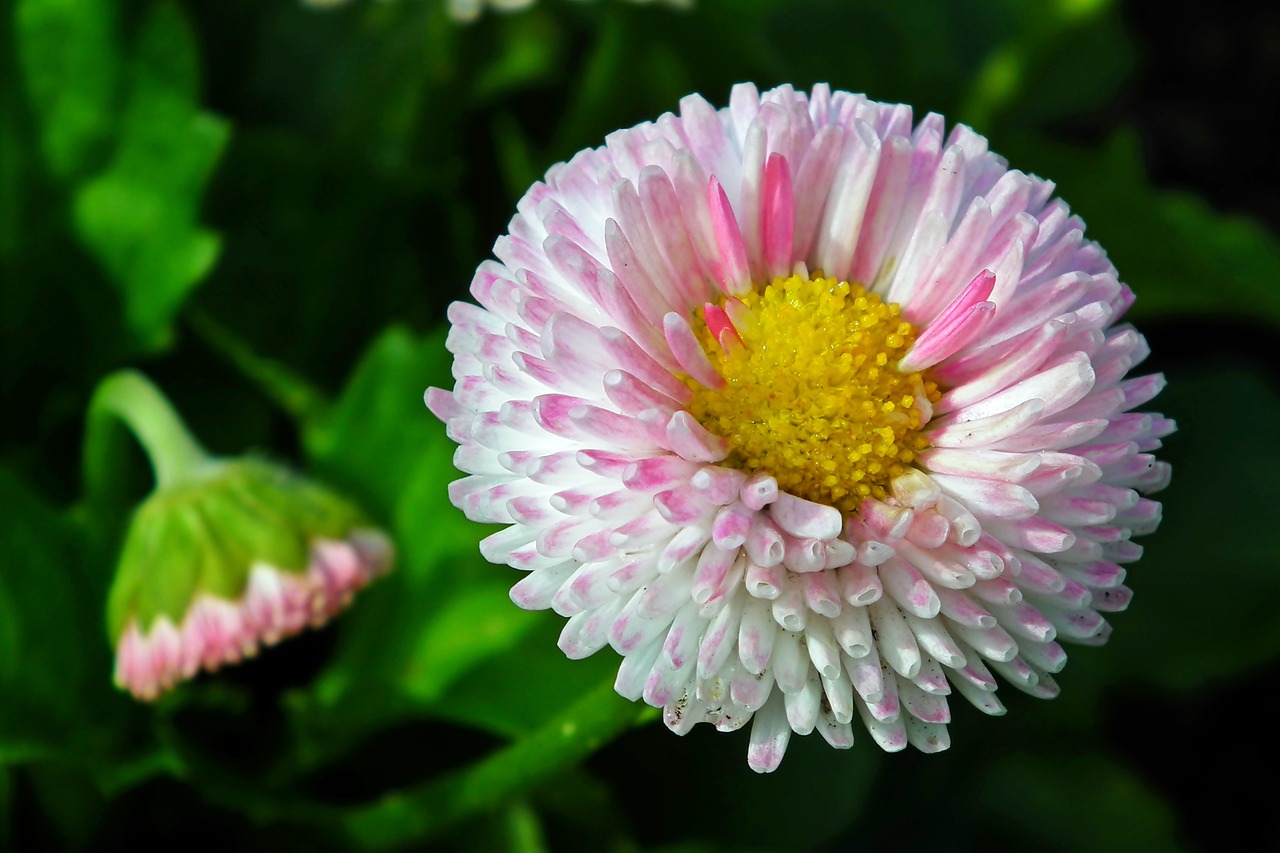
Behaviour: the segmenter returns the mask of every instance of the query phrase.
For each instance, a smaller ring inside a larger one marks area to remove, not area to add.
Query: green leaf
[[[20,0],[15,13],[16,39],[29,98],[40,120],[42,150],[52,172],[63,179],[83,172],[103,144],[108,141],[115,122],[115,104],[120,62],[116,41],[116,4],[108,0]]]
[[[179,8],[170,2],[155,6],[142,24],[131,65],[129,97],[121,118],[116,153],[105,171],[79,189],[74,202],[75,223],[82,240],[102,264],[123,294],[127,323],[144,347],[159,348],[167,344],[172,334],[171,321],[188,295],[212,268],[219,251],[219,237],[198,224],[200,198],[229,136],[227,122],[199,109],[197,54],[193,35]]]
[[[422,339],[399,327],[388,330],[370,347],[343,392],[325,416],[307,424],[303,441],[318,472],[363,498],[376,515],[389,519],[399,553],[395,571],[361,596],[361,603],[346,619],[334,662],[317,680],[309,697],[298,697],[298,711],[311,715],[310,725],[325,733],[341,727],[347,737],[404,715],[425,713],[435,704],[449,705],[448,688],[472,667],[511,650],[538,619],[511,604],[506,591],[512,580],[510,570],[485,564],[476,546],[488,529],[467,521],[448,499],[448,482],[462,476],[451,464],[455,445],[423,403],[423,392],[431,384],[452,386],[443,329]]]
[[[482,585],[465,587],[445,602],[435,613],[419,637],[406,663],[403,675],[405,692],[413,698],[426,703],[438,701],[458,677],[486,658],[510,652],[527,633],[537,615],[517,609],[508,598],[506,583],[489,582]]]
[[[451,359],[444,345],[445,327],[422,339],[398,325],[385,331],[369,348],[356,367],[337,401],[326,412],[303,423],[303,442],[308,456],[320,473],[363,498],[366,506],[384,518],[392,516],[403,494],[425,476],[437,480],[450,474],[453,445],[444,433],[443,427],[424,405],[423,396],[429,385],[453,386],[449,367]]]

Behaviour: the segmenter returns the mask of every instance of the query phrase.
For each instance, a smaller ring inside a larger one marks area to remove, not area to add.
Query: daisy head
[[[1138,410],[1162,388],[1161,376],[1124,377],[1148,354],[1143,337],[1119,320],[1133,299],[1106,256],[1045,180],[1011,169],[969,128],[822,86],[808,93],[740,84],[720,111],[695,94],[656,121],[611,134],[603,147],[581,152],[530,189],[470,288],[478,304],[455,303],[450,310],[455,387],[428,390],[427,403],[459,445],[451,499],[474,521],[506,525],[481,543],[483,555],[525,573],[510,593],[516,604],[566,616],[559,647],[576,659],[610,646],[621,657],[616,689],[659,708],[677,734],[703,721],[728,731],[752,722],[747,761],[760,772],[776,768],[792,735],[817,731],[836,748],[852,745],[854,718],[883,749],[946,749],[953,693],[989,714],[1002,714],[998,680],[1040,697],[1055,696],[1066,643],[1099,645],[1110,632],[1103,614],[1126,607],[1125,568],[1142,550],[1130,538],[1156,528],[1161,506],[1144,496],[1167,485],[1170,469],[1151,455],[1174,424]]]

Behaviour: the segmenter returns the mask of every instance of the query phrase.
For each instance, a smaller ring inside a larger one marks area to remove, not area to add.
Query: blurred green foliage
[[[1206,789],[1178,779],[1170,751],[1213,750],[1231,718],[1244,728],[1265,708],[1253,687],[1275,673],[1280,644],[1271,488],[1280,474],[1276,358],[1253,346],[1280,327],[1280,248],[1268,228],[1188,191],[1157,186],[1145,171],[1141,136],[1125,110],[1146,58],[1125,6],[1100,0],[881,3],[832,0],[702,0],[686,12],[658,4],[552,1],[460,26],[437,0],[354,1],[325,11],[286,0],[18,0],[0,20],[0,464],[0,804],[0,848],[114,847],[124,838],[189,842],[193,828],[212,843],[338,849],[430,844],[459,849],[609,850],[838,849],[877,843],[901,849],[1172,849],[1205,839],[1207,823],[1191,811]],[[547,168],[616,129],[658,116],[694,90],[721,104],[737,80],[805,87],[819,81],[972,123],[1017,167],[1052,177],[1139,295],[1133,318],[1150,333],[1171,385],[1156,404],[1182,424],[1166,451],[1176,470],[1163,529],[1129,577],[1138,595],[1107,649],[1073,652],[1060,701],[1041,705],[1014,695],[1004,721],[960,711],[950,754],[882,756],[867,742],[844,754],[804,738],[773,777],[755,778],[741,760],[746,738],[696,731],[681,742],[611,693],[611,655],[569,663],[554,646],[558,620],[509,605],[510,573],[482,562],[475,545],[487,531],[466,522],[447,500],[453,445],[420,402],[424,387],[451,384],[442,321],[527,188]],[[84,412],[97,381],[123,364],[147,369],[215,452],[256,450],[291,462],[356,497],[396,538],[400,564],[331,629],[286,643],[257,661],[143,707],[113,689],[102,612],[124,511],[146,490],[141,456],[119,460],[136,474],[112,508],[80,501]],[[1206,722],[1203,743],[1167,743]]]

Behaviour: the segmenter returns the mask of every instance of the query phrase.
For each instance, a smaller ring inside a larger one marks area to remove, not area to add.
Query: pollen
[[[778,280],[723,307],[709,306],[694,325],[709,359],[725,382],[721,388],[709,388],[691,379],[686,380],[695,394],[688,410],[705,428],[729,442],[729,456],[721,463],[751,473],[762,471],[774,476],[783,491],[851,512],[867,497],[883,498],[892,479],[905,471],[928,445],[921,431],[921,400],[936,403],[940,396],[937,385],[919,372],[901,372],[895,367],[915,341],[915,330],[901,315],[899,305],[885,302],[856,284],[827,278],[794,276]],[[736,337],[723,329],[724,317],[732,317]]]

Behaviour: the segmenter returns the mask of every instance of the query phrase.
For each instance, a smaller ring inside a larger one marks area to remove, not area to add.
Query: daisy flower
[[[807,94],[786,86],[761,94],[745,83],[719,111],[695,94],[655,122],[612,133],[601,148],[581,152],[530,189],[471,286],[477,305],[456,302],[449,311],[455,388],[427,390],[427,404],[459,445],[451,499],[473,521],[505,525],[480,545],[485,558],[523,571],[510,596],[521,608],[552,609],[566,618],[559,647],[574,659],[611,647],[621,658],[615,689],[658,708],[677,734],[703,721],[728,731],[751,723],[747,762],[761,772],[777,768],[792,734],[817,732],[836,748],[853,744],[855,718],[882,749],[945,750],[954,694],[988,714],[1002,714],[999,680],[1038,697],[1054,697],[1067,643],[1099,646],[1111,630],[1103,615],[1128,605],[1124,566],[1142,553],[1131,537],[1156,528],[1161,506],[1145,496],[1167,485],[1170,467],[1151,455],[1174,424],[1138,410],[1163,387],[1160,375],[1124,378],[1148,353],[1143,337],[1120,319],[1134,297],[1048,181],[1011,169],[975,131],[931,113],[916,123],[911,108],[817,86]]]

